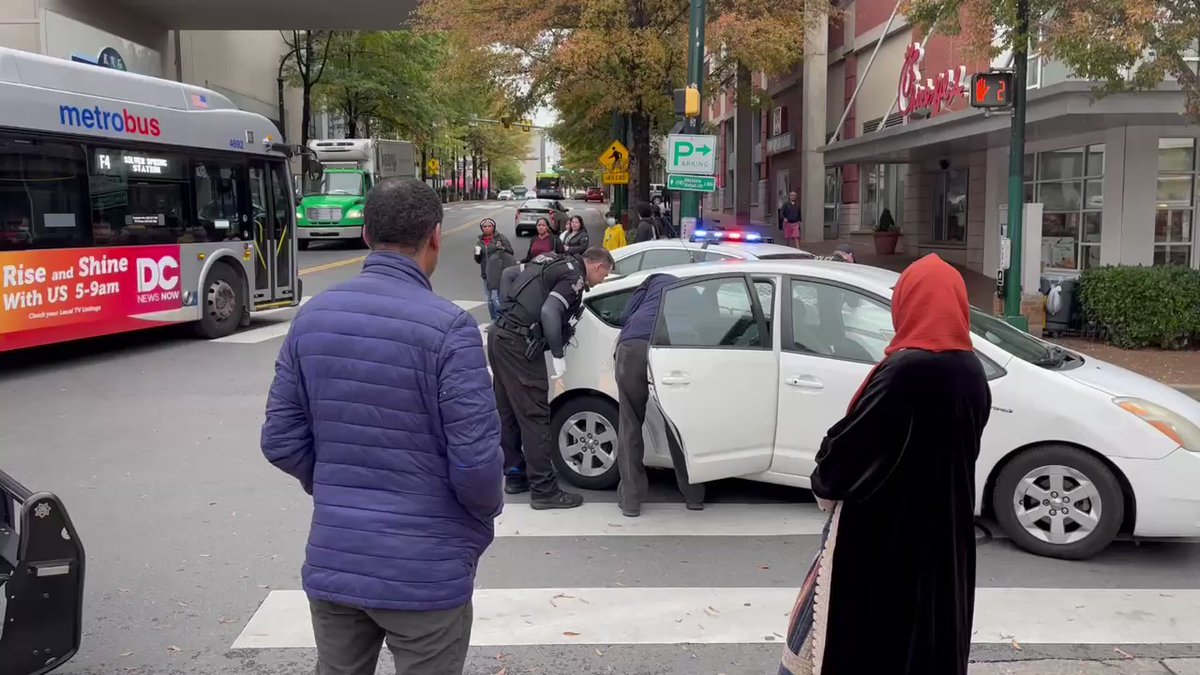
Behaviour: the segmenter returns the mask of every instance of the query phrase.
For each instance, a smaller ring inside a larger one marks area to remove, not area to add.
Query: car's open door
[[[688,279],[669,287],[662,296],[659,320],[650,346],[649,363],[651,393],[650,404],[656,407],[685,457],[690,480],[700,482],[761,473],[771,466],[776,425],[778,358],[772,344],[770,328],[749,279],[740,273]]]
[[[84,572],[84,551],[70,518],[58,497],[48,492],[33,492],[0,470],[0,593],[3,597],[0,609],[0,675],[39,675],[53,671],[73,657],[80,647]]]

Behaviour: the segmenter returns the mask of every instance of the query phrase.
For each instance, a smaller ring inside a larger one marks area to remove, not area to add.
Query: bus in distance
[[[562,177],[556,173],[550,172],[546,172],[536,174],[535,192],[536,199],[554,199],[559,200],[564,199]]]
[[[226,336],[249,321],[250,311],[297,305],[302,294],[296,266],[295,205],[288,160],[292,149],[279,143],[280,133],[266,117],[240,110],[222,94],[193,86],[0,47],[0,100],[22,102],[19,106],[0,106],[0,352],[176,323],[193,322],[199,334],[211,338]]]

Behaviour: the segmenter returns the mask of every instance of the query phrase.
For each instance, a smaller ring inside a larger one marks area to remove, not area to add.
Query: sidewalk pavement
[[[969,675],[1200,675],[1200,659],[1195,658],[1175,659],[1148,659],[1137,658],[1125,660],[1083,661],[1069,660],[1038,660],[972,663],[969,669]]]

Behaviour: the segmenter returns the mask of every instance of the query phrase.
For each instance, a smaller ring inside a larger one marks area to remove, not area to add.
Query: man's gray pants
[[[618,503],[621,509],[639,509],[648,491],[648,483],[644,461],[645,447],[642,433],[649,396],[648,365],[648,340],[627,340],[618,344],[615,356],[615,372],[619,403],[619,447],[617,459],[620,478],[618,489]],[[673,440],[668,439],[678,486],[688,504],[699,504],[704,502],[705,488],[703,484],[692,485],[689,481],[685,461],[680,449]]]
[[[375,675],[382,644],[386,644],[393,657],[397,675],[462,675],[468,650],[473,617],[472,604],[446,610],[424,611],[395,611],[365,610],[319,600],[310,600],[310,607],[318,654],[316,675]]]

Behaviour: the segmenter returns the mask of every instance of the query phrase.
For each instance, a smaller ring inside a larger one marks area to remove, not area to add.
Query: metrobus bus
[[[535,192],[535,197],[542,199],[564,199],[562,178],[556,173],[550,172],[536,173]]]
[[[193,322],[202,336],[213,338],[229,334],[248,321],[250,311],[297,305],[302,294],[296,266],[295,207],[287,147],[279,143],[280,133],[266,117],[240,110],[222,94],[190,85],[0,48],[0,263],[0,352],[181,322]]]

